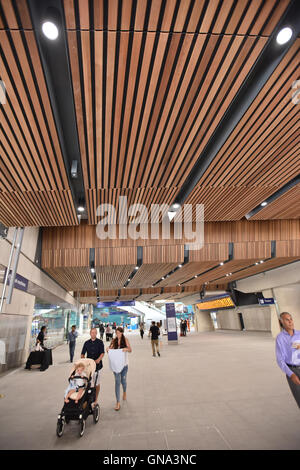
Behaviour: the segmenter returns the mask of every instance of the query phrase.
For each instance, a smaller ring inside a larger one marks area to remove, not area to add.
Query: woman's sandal
[[[116,404],[115,410],[118,411],[120,410],[120,402],[117,406]]]

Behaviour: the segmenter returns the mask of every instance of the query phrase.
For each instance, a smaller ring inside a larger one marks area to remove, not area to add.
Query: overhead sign
[[[178,340],[177,332],[176,319],[175,304],[173,303],[166,303],[166,311],[167,325],[168,337],[168,341],[175,342],[179,341]]]
[[[259,299],[259,304],[264,305],[269,305],[274,304],[274,299],[272,298],[261,298],[263,299]]]
[[[28,280],[22,276],[18,274],[17,273],[15,277],[14,288],[16,288],[23,291],[27,291],[28,287]],[[8,276],[7,286],[8,284],[9,286],[12,273],[11,269]],[[6,276],[6,272],[7,268],[6,268],[4,277]]]
[[[235,305],[232,299],[228,294],[224,294],[224,295],[217,297],[209,297],[200,301],[200,303],[196,304],[199,310],[206,310],[217,309],[235,307]]]
[[[113,306],[117,307],[126,306],[133,306],[135,305],[135,301],[133,300],[131,301],[118,301],[102,302],[98,302],[96,305],[97,308],[113,307]]]

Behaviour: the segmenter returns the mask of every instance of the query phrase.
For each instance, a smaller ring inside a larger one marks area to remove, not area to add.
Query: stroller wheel
[[[63,435],[65,423],[64,420],[58,420],[57,424],[56,433],[58,437],[61,437]]]
[[[94,407],[93,411],[93,415],[94,423],[97,423],[99,421],[100,415],[100,408],[98,404]]]
[[[86,424],[84,419],[82,419],[81,421],[80,419],[79,426],[80,426],[79,433],[79,437],[82,437],[84,433],[85,429],[85,424]]]

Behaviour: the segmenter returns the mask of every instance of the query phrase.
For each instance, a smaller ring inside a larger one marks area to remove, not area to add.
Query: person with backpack
[[[156,351],[160,358],[159,345],[159,341],[160,331],[159,327],[155,324],[155,321],[152,321],[152,325],[150,328],[149,335],[151,335],[151,341],[153,356],[154,357],[156,356]]]

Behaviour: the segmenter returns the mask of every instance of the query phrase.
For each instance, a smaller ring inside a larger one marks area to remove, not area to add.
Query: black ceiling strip
[[[69,59],[68,46],[65,23],[64,10],[60,1],[56,0],[45,0],[41,2],[37,0],[28,0],[28,4],[32,23],[42,65],[49,96],[65,166],[68,180],[73,200],[75,207],[80,198],[84,198],[84,190],[81,163],[79,142],[77,130],[75,106],[73,96],[73,90]],[[53,43],[45,38],[41,31],[40,25],[44,18],[48,18],[50,12],[49,7],[54,16],[59,28],[59,36]],[[70,173],[71,164],[73,160],[77,160],[78,164],[78,177],[71,180]]]
[[[23,177],[21,177],[16,168],[8,153],[7,154],[7,150],[2,142],[0,142],[0,143],[7,158],[7,162],[9,160],[11,165],[14,169],[16,173],[18,173],[25,189],[26,190],[33,190],[33,188],[30,180],[27,178],[26,183],[24,182]],[[24,172],[24,176],[27,177],[27,170],[28,171],[30,171],[29,167],[24,168],[24,163],[21,163],[11,143],[11,142],[2,126],[1,121],[0,124],[0,128],[5,136],[6,137],[6,141],[9,146],[11,151],[14,155],[19,164],[20,167],[23,168]],[[18,190],[20,188],[16,187],[16,183],[15,179],[5,163],[5,161],[2,157],[2,162],[11,176],[12,183],[15,185],[14,190]],[[19,143],[17,139],[16,141],[23,156],[26,162],[26,158],[19,145]],[[5,113],[3,111],[3,115],[6,117]],[[27,187],[30,185],[31,189]]]
[[[292,159],[289,164],[285,164],[284,169],[285,172],[284,179],[287,180],[291,179],[293,174],[294,174],[299,165],[298,161],[299,152],[298,148],[299,140],[299,131],[298,133],[293,141],[290,145],[293,145],[293,148],[288,151],[292,151],[291,156],[290,154],[289,158],[293,157],[293,161]],[[278,168],[275,172],[271,171],[271,175],[273,179],[268,179],[268,184],[273,185],[275,186],[277,178],[281,178],[283,177],[279,174],[282,172],[282,168]],[[284,148],[283,153],[284,155],[285,150]]]
[[[4,181],[7,181],[9,185],[11,185],[13,190],[19,189],[15,187],[15,180],[11,172],[6,163],[9,160],[14,168],[15,172],[17,173],[15,166],[13,164],[10,159],[9,155],[7,154],[7,150],[3,145],[2,141],[0,139],[0,149],[2,146],[2,150],[3,154],[1,158],[1,165],[5,167],[6,171],[8,174],[8,176],[4,176],[4,173],[2,169],[0,173],[0,178],[3,174],[3,178],[1,178],[6,189],[8,191],[10,190],[6,184],[5,185]],[[3,133],[4,131],[2,128],[1,121],[0,124],[0,129],[1,129]],[[8,143],[11,148],[11,146],[9,140],[7,140]],[[25,190],[27,186],[23,183]],[[6,159],[3,158],[3,155],[6,155]],[[12,147],[11,149],[13,151]]]
[[[102,81],[102,170],[101,187],[104,188],[104,173],[103,169],[105,168],[105,157],[106,159],[105,150],[105,138],[106,132],[105,134],[106,106],[106,85],[107,63],[107,39],[108,35],[107,31],[108,19],[108,2],[104,0],[103,7],[103,25],[104,29],[103,34],[103,58]]]
[[[96,95],[95,86],[96,88],[95,79],[95,41],[94,18],[94,0],[89,0],[89,7],[90,29],[89,33],[90,35],[90,50],[91,72],[91,80],[92,102],[93,128],[93,141],[94,153],[93,157],[94,163],[94,170],[95,188],[99,187],[98,186],[97,175],[97,141],[96,134],[97,136],[96,117]]]
[[[197,40],[198,34],[194,34],[194,37],[190,46],[190,48],[178,83],[168,115],[159,141],[155,155],[153,160],[155,161],[159,152],[166,131],[168,127],[170,118],[177,100],[178,94],[180,90],[186,71],[188,67],[191,56]],[[156,173],[154,177],[154,181],[156,179],[162,164],[163,159],[162,157],[158,165]],[[171,134],[172,136],[175,129],[175,126],[177,122],[177,118],[176,121],[172,129]],[[165,147],[168,148],[171,137],[170,137]],[[188,87],[188,91],[191,89],[191,83]],[[181,112],[181,107],[178,114],[179,116]],[[154,165],[152,163],[151,172]],[[161,178],[158,184],[159,185],[161,181]],[[184,99],[185,101],[185,96]]]
[[[275,4],[274,4],[272,9],[262,26],[258,34],[259,36],[262,35],[262,34],[264,30],[267,26],[270,20],[272,19],[274,12],[276,12],[277,8],[279,5],[281,1],[282,0],[276,0]],[[262,5],[265,4],[265,0],[262,0]],[[256,22],[256,17],[255,20]],[[250,32],[250,27],[249,30]],[[252,25],[251,26],[252,28]]]
[[[179,120],[182,115],[186,102],[189,96],[195,79],[197,75],[200,64],[208,44],[210,36],[207,34],[197,62],[194,69],[192,76],[190,80],[179,110],[175,120],[163,153],[160,162],[158,166],[157,173],[158,174],[166,153],[169,151],[169,147],[172,139],[176,130],[177,125]],[[178,136],[174,144],[172,149],[169,153],[170,155],[168,159],[165,163],[165,165],[167,168],[173,155],[174,148],[176,148],[177,143],[180,138],[182,129],[183,129],[186,122],[189,117],[189,112],[186,112],[185,118],[182,126],[180,132],[177,131]],[[201,89],[201,85],[207,72],[207,67],[202,79],[201,82],[196,91],[191,105],[189,111],[197,98],[198,94]],[[175,96],[169,113],[168,118],[173,108],[173,103],[175,104],[175,100],[178,96]],[[163,174],[158,182],[158,186],[162,185],[162,180],[164,176]],[[160,145],[163,139],[163,135],[160,140],[159,146],[156,154],[158,153]],[[169,119],[167,119],[165,126],[164,132],[167,127]],[[194,46],[194,40],[190,50],[191,53]],[[178,92],[181,85],[181,79],[178,86]],[[196,40],[197,36],[195,34],[194,39]],[[210,61],[214,55],[212,53]],[[190,60],[190,54],[187,59]]]
[[[300,174],[294,178],[277,191],[273,193],[270,197],[266,198],[265,200],[268,204],[268,205],[275,201],[287,192],[297,185],[300,184]],[[244,217],[248,220],[266,207],[267,206],[264,206],[258,205]]]
[[[182,205],[197,184],[199,180],[220,149],[243,115],[249,107],[293,43],[300,31],[300,3],[293,0],[287,9],[286,12],[274,30],[262,52],[246,78],[243,84],[215,130],[182,187],[174,201]],[[281,47],[276,47],[275,42],[275,37],[282,25],[286,24],[288,21],[294,32],[293,40]]]
[[[122,1],[118,0],[117,28],[116,35],[115,57],[114,66],[114,75],[113,96],[112,100],[111,121],[110,143],[109,168],[109,173],[108,171],[109,179],[109,187],[110,185],[110,177],[112,169],[111,167],[112,163],[113,137],[114,139],[114,124],[116,104],[116,98],[118,86],[118,79],[119,59],[120,47],[121,31],[120,33],[121,25]],[[120,121],[120,126],[122,126],[122,118]],[[113,168],[114,173],[116,168]]]
[[[270,134],[274,133],[275,129],[272,129],[269,135],[265,135],[264,140],[258,147],[254,148],[248,156],[246,164],[240,165],[239,170],[236,166],[235,177],[238,178],[247,172],[248,168],[250,171],[254,160],[253,158],[258,151],[260,155],[263,155],[265,151],[270,151],[266,149],[270,146],[270,142],[266,142],[270,135]],[[288,126],[295,116],[293,114],[290,118],[288,122],[283,122],[288,118],[286,113],[278,124],[278,132],[272,136],[272,144],[275,145],[279,140],[284,137],[280,137],[276,142],[276,139],[282,131],[283,127],[280,127],[280,124],[283,123],[286,134],[289,130]],[[246,154],[243,152],[239,152],[239,158],[241,158]],[[253,136],[252,134],[244,145],[246,146],[248,142]],[[280,115],[286,110],[282,109]],[[248,153],[250,149],[245,151]],[[270,163],[270,159],[268,159],[268,163]],[[259,128],[258,131],[262,131]],[[251,148],[254,146],[252,144]],[[274,149],[274,154],[276,151]],[[294,112],[297,114],[297,111]],[[278,117],[279,115],[275,116]]]
[[[82,55],[81,39],[80,24],[80,18],[78,0],[74,0],[74,7],[76,26],[76,35],[78,55],[78,60],[80,79],[80,83],[81,97],[83,120],[84,138],[86,153],[86,160],[87,175],[89,187],[91,187],[91,181],[89,159],[89,149],[87,132],[86,111],[85,99],[84,84],[83,64]],[[77,119],[76,124],[77,136],[78,134]],[[74,91],[72,86],[73,99],[74,101]],[[81,165],[81,158],[80,163]]]
[[[20,165],[24,167],[26,161],[26,173],[30,173],[36,184],[38,188],[39,186],[33,173],[31,167],[27,163],[27,159],[25,155],[24,150],[19,141],[16,135],[13,127],[5,112],[4,106],[2,106],[2,112],[5,117],[7,123],[14,137],[17,144],[18,148],[24,159],[24,162],[21,163],[17,155],[11,145],[10,145]],[[13,106],[12,106],[9,95],[6,96],[7,103],[9,103],[11,111],[14,116],[15,122],[18,126],[21,134],[25,143],[28,152],[31,156],[33,164],[37,172],[39,172],[36,160],[32,154],[31,150],[29,146],[21,125],[20,124]],[[27,177],[28,184],[32,187],[31,181]],[[41,178],[42,184],[44,184],[44,182]],[[45,189],[45,186],[41,188],[41,189]],[[3,128],[3,132],[6,134]]]
[[[247,120],[242,126],[239,131],[237,135],[236,140],[239,138],[239,139],[232,150],[231,148],[231,153],[234,153],[238,147],[245,137],[244,135],[240,136],[245,128],[248,124],[248,123],[262,104],[266,98],[266,94],[269,94],[269,89],[261,98],[257,104],[255,108],[249,116]],[[231,142],[224,144],[224,149],[218,158],[215,159],[215,165],[217,165],[231,146]],[[265,107],[263,107],[263,108],[259,115],[256,119],[257,121],[262,116],[265,111]],[[294,58],[297,53],[297,50],[289,62],[286,68],[287,68]],[[270,89],[270,92],[276,84],[276,82],[274,82]],[[208,184],[212,180],[208,178],[209,179],[205,182]],[[286,85],[284,83],[278,92],[279,93],[281,89]],[[272,109],[272,112],[276,107],[276,103]],[[213,178],[215,178],[215,175],[212,175]],[[252,138],[250,136],[248,140]],[[291,74],[294,73],[292,70]],[[246,145],[248,141],[244,144]],[[240,138],[238,137],[241,136]]]
[[[124,82],[123,94],[122,101],[122,105],[120,122],[119,135],[117,153],[117,165],[120,160],[120,153],[122,137],[123,130],[124,116],[125,112],[127,95],[128,83],[131,78],[130,76],[129,78],[132,51],[134,32],[130,30],[129,35],[128,46],[126,64]],[[136,2],[133,2],[132,6],[131,19],[131,23],[135,17],[136,11]],[[124,170],[122,176],[121,188],[123,186]],[[129,137],[131,128],[128,128],[128,135]],[[115,172],[115,183],[117,178],[117,172]],[[126,153],[124,159],[124,164],[126,161]]]
[[[42,166],[47,178],[49,186],[52,187],[50,182],[46,171],[44,165],[40,152],[40,150],[35,139],[32,129],[23,105],[22,100],[19,94],[18,89],[16,85],[7,61],[1,46],[0,47],[0,52],[7,72],[10,77],[11,82],[24,119],[26,121],[27,129],[31,136],[33,144],[39,157]],[[12,40],[11,35],[9,30],[7,35],[13,51],[19,71],[20,71],[20,65],[16,56],[15,55],[16,53]],[[25,86],[25,91],[29,100],[29,104],[32,109],[32,105],[27,86]],[[9,99],[9,96],[6,96],[6,98],[9,102],[11,106],[10,107],[15,117],[16,115],[15,111]],[[16,118],[21,132],[27,145],[27,141],[17,118]],[[23,72],[21,74],[21,78],[24,86],[24,81]],[[37,125],[38,132],[40,131]],[[34,111],[34,117],[36,118]],[[36,165],[37,171],[38,169]]]
[[[176,69],[180,54],[183,44],[185,36],[183,33],[181,36],[173,63],[171,71],[168,82],[166,86],[166,90],[167,90],[161,103],[159,114],[157,118],[156,124],[149,147],[148,153],[146,159],[147,162],[149,160],[158,129],[160,126],[160,122],[168,96],[168,91],[170,87],[173,80],[174,73]],[[158,151],[162,140],[162,136],[161,136],[158,148],[153,159],[152,164],[150,168],[148,173],[148,177],[144,186],[148,186],[149,179],[152,173],[153,168],[155,164]],[[176,102],[177,96],[176,94],[173,98],[172,106]],[[168,124],[168,120],[167,118],[164,128],[163,136]],[[157,96],[155,94],[155,100],[152,107],[156,104],[156,100]],[[158,172],[160,167],[162,163],[162,159],[159,166],[156,171]],[[169,34],[169,40],[172,41],[172,36]],[[169,46],[165,52],[169,53]],[[149,116],[152,117],[152,109]]]
[[[152,76],[154,62],[158,45],[160,34],[159,32],[156,32],[155,39],[152,51],[148,75],[147,80],[145,87],[143,102],[141,108],[139,121],[136,134],[131,162],[130,171],[131,173],[133,162],[134,162],[136,150],[139,138],[140,131],[144,114],[145,107],[148,94],[150,81]],[[166,3],[162,2],[158,21],[158,25],[161,25],[163,19]],[[121,187],[124,183],[123,181],[124,175],[123,171]]]
[[[228,88],[226,92],[222,94],[222,97],[216,110],[210,121],[206,126],[208,129],[213,125],[218,113],[230,92],[235,85],[235,81],[239,74],[239,70],[236,74],[235,79]],[[245,36],[234,58],[223,79],[215,98],[222,92],[222,86],[226,81],[228,76],[235,64],[239,56],[240,51],[242,50],[247,39]],[[182,151],[191,131],[199,115],[209,93],[211,89],[208,89],[203,100],[201,105],[190,127],[190,130],[185,139],[181,147],[177,153],[179,156]],[[185,162],[183,165],[186,170],[190,162],[195,156],[198,152],[198,150],[202,143],[205,138],[205,132],[202,137],[198,143],[192,155],[189,159],[185,158]],[[186,156],[192,147],[194,143],[197,139],[200,132],[210,112],[210,107],[207,111],[205,116],[198,131],[195,135],[186,153]],[[226,54],[234,40],[234,36],[233,35],[230,42],[228,45],[220,63],[219,64],[216,72],[215,72],[213,80],[216,77],[219,70],[223,63],[226,59]],[[247,61],[257,42],[259,38],[257,38],[251,47],[246,57],[240,67],[240,71]],[[210,59],[209,67],[214,59],[214,52]],[[173,148],[172,152],[175,151],[177,142],[176,142]],[[219,46],[219,41],[215,48],[216,52]],[[201,88],[197,91],[200,92]],[[191,105],[190,109],[191,111],[192,107]],[[174,184],[174,180],[173,182],[170,184]],[[194,99],[192,104],[194,104]],[[203,80],[201,84],[203,84]]]
[[[139,87],[139,83],[144,54],[145,46],[147,35],[147,30],[149,21],[151,5],[151,0],[148,0],[145,14],[144,25],[144,30],[142,36],[141,46],[139,54],[139,58],[136,76],[135,79],[135,86],[133,96],[131,111],[128,130],[126,143],[125,154],[127,157],[128,153],[128,149],[131,136],[131,132],[134,114],[135,112],[136,99]],[[131,159],[130,169],[128,175],[128,180],[130,180],[131,176],[133,163],[134,159]],[[117,172],[115,172],[115,187],[117,184]],[[122,186],[128,183],[123,181],[123,175],[121,185]],[[125,173],[123,171],[122,175]]]

